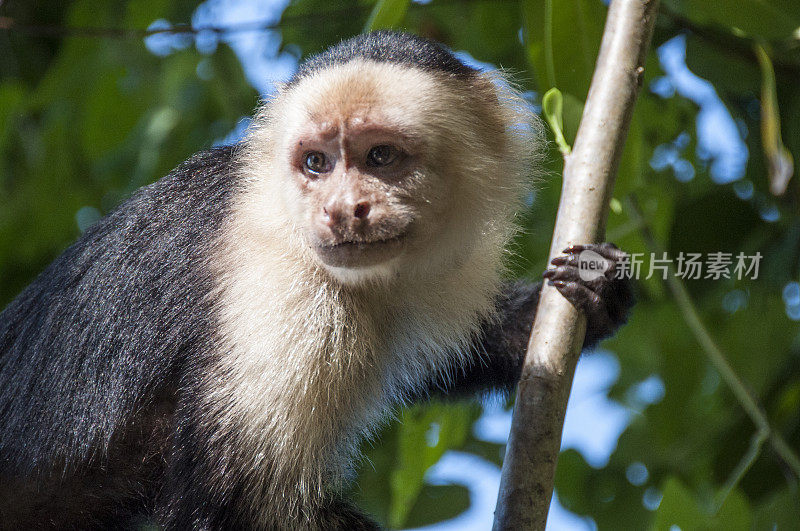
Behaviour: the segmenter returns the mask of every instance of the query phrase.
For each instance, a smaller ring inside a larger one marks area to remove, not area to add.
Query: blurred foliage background
[[[605,465],[591,467],[579,450],[564,450],[559,462],[556,487],[560,501],[569,511],[591,518],[600,529],[798,529],[800,518],[797,454],[800,450],[800,188],[792,157],[800,158],[800,0],[662,0],[643,90],[636,109],[608,223],[608,238],[630,252],[725,252],[763,255],[758,278],[683,281],[689,297],[680,303],[658,274],[639,283],[639,303],[629,325],[604,346],[619,358],[620,372],[607,397],[628,410],[630,419]],[[246,58],[232,50],[237,34],[267,33],[275,44],[270,54],[290,63],[368,28],[396,27],[434,38],[478,61],[509,70],[537,107],[544,92],[556,87],[562,94],[566,142],[573,141],[601,37],[606,8],[602,0],[337,0],[299,0],[279,5],[239,27],[215,23],[215,12],[235,2],[167,0],[81,0],[54,2],[0,1],[0,307],[4,306],[82,231],[137,188],[159,178],[192,153],[226,139],[253,110],[269,81],[245,75]],[[445,520],[467,509],[471,501],[464,486],[428,484],[425,473],[447,450],[461,450],[500,465],[503,447],[478,436],[472,425],[482,414],[481,404],[430,404],[404,410],[369,447],[354,493],[363,506],[389,527],[414,527]],[[544,267],[560,188],[561,154],[552,146],[533,206],[521,216],[527,230],[516,241],[515,275],[537,278]],[[685,48],[685,65],[695,76],[694,89],[683,87],[669,71]],[[656,382],[657,397],[643,401],[637,391],[643,382]],[[770,434],[778,434],[788,445],[778,452]],[[756,400],[757,412],[747,408],[747,395]]]

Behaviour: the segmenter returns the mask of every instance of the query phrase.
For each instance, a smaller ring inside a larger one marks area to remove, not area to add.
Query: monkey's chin
[[[346,282],[358,282],[373,278],[390,276],[394,269],[393,264],[397,262],[396,258],[401,255],[405,247],[405,236],[399,236],[389,239],[371,242],[344,242],[336,244],[330,244],[316,243],[315,248],[316,254],[325,267],[339,279]]]

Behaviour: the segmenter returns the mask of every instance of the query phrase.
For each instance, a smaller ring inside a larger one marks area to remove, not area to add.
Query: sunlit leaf
[[[422,489],[425,472],[449,449],[463,445],[469,432],[471,424],[475,417],[474,409],[461,406],[440,404],[432,404],[424,407],[417,407],[406,410],[402,418],[402,422],[398,429],[398,451],[396,464],[391,476],[392,500],[389,522],[394,527],[400,527],[405,521],[415,501]]]
[[[675,478],[668,478],[663,487],[663,497],[656,513],[656,518],[652,529],[659,531],[669,531],[676,525],[683,531],[743,531],[750,530],[752,525],[752,514],[749,506],[744,496],[738,490],[731,493],[726,502],[718,512],[713,514],[711,509],[701,508],[695,500],[694,494]]]
[[[564,104],[563,97],[560,91],[556,88],[552,88],[545,93],[542,99],[542,112],[554,135],[556,142],[562,154],[566,156],[572,151],[564,137],[563,130],[563,116]]]
[[[523,38],[529,60],[537,79],[539,91],[544,92],[553,87],[559,88],[562,92],[569,93],[584,101],[586,97],[597,57],[605,18],[606,9],[602,2],[595,0],[523,0]]]
[[[776,88],[775,72],[769,55],[762,45],[756,44],[755,49],[762,75],[761,100],[761,126],[762,144],[768,163],[770,186],[770,191],[775,195],[783,195],[794,172],[794,165],[792,155],[783,143],[781,136],[781,127]]]
[[[700,25],[714,25],[731,30],[735,29],[748,36],[759,37],[769,40],[790,38],[800,25],[800,3],[796,0],[716,0],[712,2],[705,0],[665,0],[666,7],[685,16],[694,23]]]
[[[393,28],[398,26],[402,23],[411,0],[378,0],[374,7],[366,24],[364,30],[366,32],[388,28]]]

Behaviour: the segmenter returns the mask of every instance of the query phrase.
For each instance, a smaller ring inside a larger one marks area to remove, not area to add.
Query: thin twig
[[[677,305],[690,329],[711,363],[731,390],[739,403],[761,433],[767,434],[771,447],[792,472],[796,478],[800,480],[800,459],[777,431],[772,428],[765,413],[746,385],[738,376],[728,361],[725,355],[715,342],[700,318],[695,306],[684,284],[675,273],[672,264],[667,262],[668,271],[666,283],[675,300]],[[665,252],[663,246],[654,238],[635,198],[631,196],[625,200],[632,219],[640,226],[640,231],[650,251],[662,257]]]
[[[751,438],[748,450],[731,473],[728,479],[717,495],[716,500],[714,514],[717,514],[724,504],[728,496],[738,485],[759,455],[764,442],[768,439],[768,433],[766,430],[758,429]]]

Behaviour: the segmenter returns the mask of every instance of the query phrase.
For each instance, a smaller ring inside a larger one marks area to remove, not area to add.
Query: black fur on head
[[[325,51],[311,57],[301,64],[295,75],[288,81],[289,86],[308,76],[323,69],[343,64],[355,59],[365,59],[374,61],[398,64],[433,72],[439,72],[462,78],[473,77],[479,71],[464,64],[445,45],[411,34],[387,30],[380,30],[366,34],[362,34],[340,42]]]

